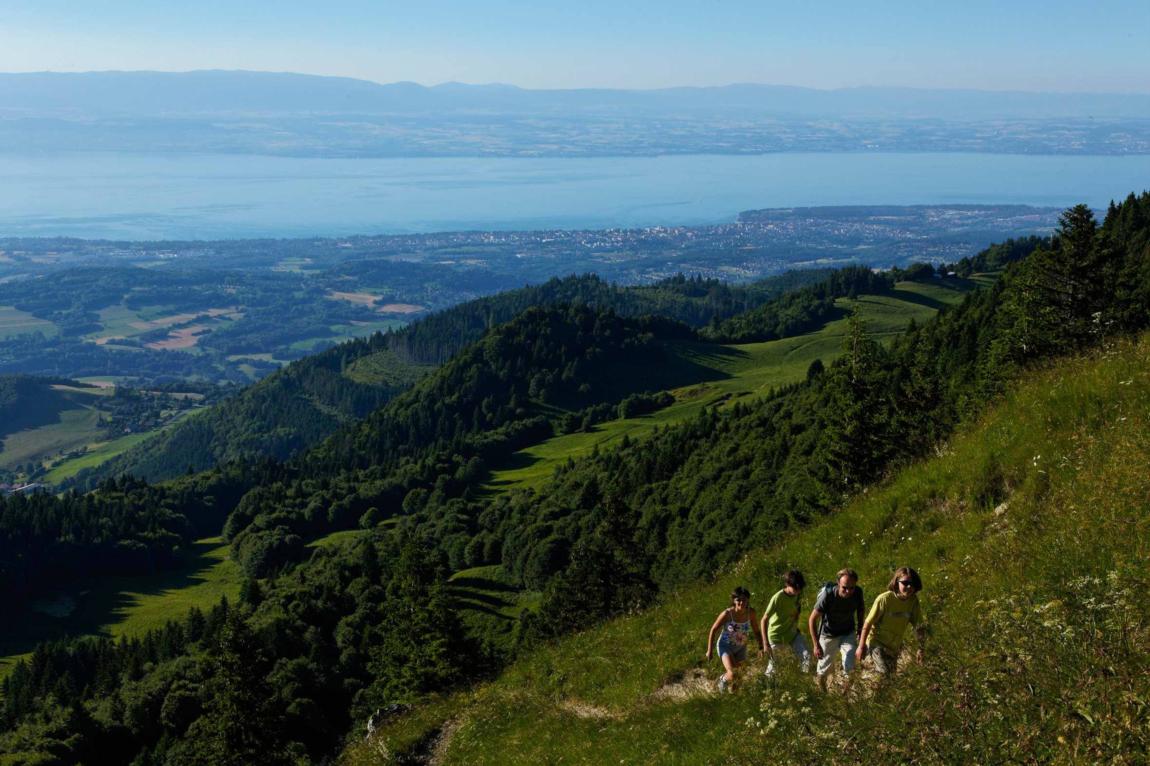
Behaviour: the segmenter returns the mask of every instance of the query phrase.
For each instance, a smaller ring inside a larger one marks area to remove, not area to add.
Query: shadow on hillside
[[[692,343],[687,347],[690,352],[690,358],[681,353],[669,354],[671,358],[663,371],[650,371],[652,382],[664,382],[663,389],[677,388],[695,383],[727,379],[733,375],[725,370],[734,363],[749,358],[748,352],[728,346],[714,343]]]
[[[0,676],[11,663],[11,657],[32,652],[40,642],[81,635],[112,636],[111,627],[124,619],[136,604],[139,596],[152,596],[197,585],[206,581],[205,574],[218,560],[207,555],[221,543],[198,541],[191,545],[175,569],[145,576],[106,575],[61,587],[33,599],[10,613],[6,621],[9,626],[0,636]],[[74,601],[75,607],[67,614],[50,614],[45,604],[63,604]],[[174,601],[172,619],[180,618],[183,613]]]
[[[500,471],[506,470],[511,471],[525,469],[530,467],[539,462],[542,458],[520,451],[514,453],[509,457],[499,462],[498,467]],[[486,491],[493,490],[497,490],[501,488],[516,483],[512,480],[506,479],[492,479],[485,483]]]
[[[888,292],[890,296],[904,302],[920,305],[934,310],[939,311],[949,307],[950,304],[921,294],[906,290],[896,288]]]
[[[509,616],[501,612],[496,608],[470,599],[466,599],[454,598],[452,606],[461,611],[478,612],[502,620],[507,621],[513,619]],[[507,607],[512,605],[511,602],[500,602],[499,607]]]
[[[663,348],[663,353],[657,358],[642,356],[615,364],[608,375],[603,375],[593,383],[593,396],[600,402],[618,402],[632,394],[663,391],[700,383],[732,378],[732,374],[723,369],[748,356],[744,351],[717,344],[702,342],[669,342]]]
[[[62,423],[65,410],[84,409],[58,391],[44,386],[32,399],[26,397],[19,401],[20,406],[7,411],[3,424],[0,428],[0,438],[20,431],[33,430],[43,427]]]
[[[449,585],[451,588],[460,590],[473,589],[489,592],[518,593],[518,589],[511,585],[490,579],[474,577],[458,577],[450,580]]]

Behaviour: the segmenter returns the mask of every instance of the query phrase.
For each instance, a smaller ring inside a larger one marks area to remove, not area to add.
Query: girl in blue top
[[[713,648],[718,653],[726,671],[719,681],[719,691],[727,691],[734,680],[734,669],[747,660],[747,644],[751,637],[755,637],[755,645],[760,646],[762,642],[759,633],[758,620],[754,610],[750,606],[750,592],[741,586],[734,589],[731,596],[732,605],[718,615],[709,632],[707,643],[706,660],[711,660]]]

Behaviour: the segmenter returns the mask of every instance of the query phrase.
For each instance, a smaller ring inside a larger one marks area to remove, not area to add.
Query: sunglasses
[[[905,587],[913,587],[913,582],[908,580],[898,580],[898,584]]]

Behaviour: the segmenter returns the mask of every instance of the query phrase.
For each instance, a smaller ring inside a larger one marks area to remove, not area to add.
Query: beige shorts
[[[899,655],[899,652],[893,652],[881,646],[876,645],[872,647],[868,653],[871,658],[875,671],[884,675],[888,675],[896,673]]]

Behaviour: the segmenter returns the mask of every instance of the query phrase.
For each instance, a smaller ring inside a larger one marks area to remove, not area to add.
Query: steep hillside
[[[608,283],[592,275],[549,280],[545,283],[471,301],[430,316],[399,331],[347,343],[296,362],[243,391],[214,410],[75,478],[76,486],[91,487],[104,478],[127,473],[153,480],[167,479],[185,473],[189,466],[202,470],[231,460],[270,457],[282,461],[315,445],[343,426],[365,416],[496,326],[509,321],[530,307],[572,304],[613,310],[624,316],[661,315],[699,327],[761,305],[789,291],[826,279],[827,269],[786,273],[751,285],[731,286],[712,280],[677,278],[651,286],[623,287]]]
[[[650,435],[654,430],[689,421],[708,408],[726,409],[749,397],[765,396],[775,389],[803,381],[813,363],[829,364],[842,354],[854,311],[862,319],[867,336],[888,345],[911,324],[928,322],[940,309],[959,305],[971,290],[994,281],[983,275],[971,280],[933,280],[929,283],[901,282],[885,293],[833,300],[833,319],[816,330],[776,340],[751,343],[681,343],[675,348],[674,361],[700,371],[694,383],[670,391],[675,401],[657,413],[640,413],[579,427],[516,453],[508,464],[495,469],[486,489],[503,492],[537,486],[551,478],[554,472],[568,460],[584,457],[595,451],[617,446],[623,439],[636,440]]]
[[[394,359],[381,334],[369,338],[352,341],[294,363],[205,412],[99,466],[78,473],[71,484],[91,488],[106,477],[129,474],[155,481],[182,475],[190,468],[204,470],[225,462],[268,457],[283,460],[322,440],[340,426],[366,415],[420,378],[430,367]]]
[[[394,763],[379,753],[419,752],[435,741],[436,763],[621,763],[737,761],[762,757],[795,763],[1140,762],[1150,748],[1150,620],[1138,604],[1150,583],[1144,566],[1150,554],[1150,479],[1143,467],[1150,461],[1150,336],[1055,365],[1011,389],[993,410],[950,440],[935,458],[907,467],[827,519],[751,553],[711,582],[678,590],[635,615],[535,650],[493,682],[471,693],[444,698],[418,713],[396,719],[345,754],[346,764]],[[884,589],[893,566],[915,566],[924,579],[923,603],[931,628],[922,665],[908,662],[889,689],[819,695],[811,679],[789,673],[771,686],[763,682],[761,661],[753,661],[735,695],[720,696],[713,690],[718,664],[700,664],[707,628],[734,585],[749,585],[760,608],[777,588],[781,572],[796,566],[816,585],[847,564],[858,569],[871,599]]]
[[[98,454],[113,454],[180,419],[201,404],[211,387],[192,384],[182,387],[170,386],[165,390],[140,390],[119,386],[90,384],[62,378],[47,378],[18,375],[0,376],[0,476],[19,482],[51,480],[51,476],[70,469],[65,467]]]
[[[521,454],[531,467],[499,471],[488,485],[505,491],[521,483],[517,476],[529,472],[536,480],[550,476],[556,465],[618,442],[623,437],[638,438],[655,428],[689,420],[705,408],[737,401],[745,395],[762,395],[773,388],[803,379],[814,358],[830,360],[841,352],[848,322],[840,319],[815,334],[759,344],[726,347],[695,341],[673,341],[667,347],[669,354],[661,356],[664,371],[657,376],[622,375],[628,364],[612,368],[621,379],[639,380],[642,387],[691,382],[673,390],[673,403],[654,413],[644,410],[642,397],[633,397],[623,409],[612,402],[602,406],[607,420],[599,422],[587,412],[564,415],[555,405],[541,410],[571,423],[576,430],[528,448]],[[163,570],[152,577],[104,578],[95,586],[90,575],[83,587],[60,581],[36,603],[69,603],[73,611],[65,616],[40,613],[36,604],[18,614],[19,629],[12,631],[6,644],[8,654],[30,651],[36,641],[67,633],[86,633],[95,625],[104,631],[133,633],[139,611],[158,616],[167,607],[170,617],[182,614],[190,603],[203,603],[203,598],[220,590],[194,580]],[[911,321],[926,321],[935,312],[934,305],[957,304],[966,293],[970,284],[956,281],[927,284],[904,283],[890,296],[865,296],[854,302],[843,299],[843,313],[859,308],[874,338],[887,339]],[[492,613],[485,611],[494,598],[516,603],[537,601],[539,596],[506,582],[496,566],[453,579],[452,591],[473,606],[460,613],[476,633],[490,634],[493,641],[507,645],[504,622],[515,610],[505,609],[492,626]],[[393,359],[389,351],[359,358],[344,368],[347,375],[358,376],[366,366],[380,364],[382,358]],[[355,524],[364,511],[349,514],[350,503],[338,504],[335,518]],[[367,533],[361,530],[350,530],[319,539],[321,546]],[[150,593],[162,582],[161,592],[140,600],[128,579],[138,581],[138,588]],[[276,523],[281,525],[295,501],[282,499]],[[429,402],[444,398],[443,391],[459,387],[450,382],[426,396]],[[112,611],[105,607],[115,599],[141,604]],[[315,492],[294,493],[314,506]],[[200,566],[198,557],[181,554],[192,568]],[[249,544],[240,560],[254,564]],[[215,534],[219,526],[201,527],[200,534]],[[236,563],[229,561],[228,573],[238,577]],[[183,541],[189,555],[200,549]],[[389,506],[376,505],[381,515]],[[605,389],[599,395],[618,396]],[[300,546],[298,553],[306,555],[309,551]],[[216,566],[204,570],[215,574]],[[370,489],[370,483],[356,489]]]
[[[736,395],[765,394],[807,375],[815,353],[827,353],[828,361],[842,352],[844,335],[868,336],[863,324],[848,331],[845,321],[825,328],[820,336],[797,338],[789,346],[795,356],[749,353],[747,348],[703,342],[688,326],[656,317],[630,318],[581,306],[530,309],[507,324],[498,326],[414,387],[355,425],[343,429],[301,458],[283,480],[253,490],[236,508],[224,530],[242,566],[251,574],[264,576],[306,554],[299,543],[331,532],[411,516],[448,552],[451,569],[502,562],[509,572],[536,587],[564,565],[570,534],[557,534],[568,522],[519,524],[520,515],[531,515],[532,498],[516,494],[491,497],[478,491],[493,468],[513,468],[535,448],[553,451],[563,439],[576,443],[563,459],[589,454],[600,423],[605,430],[681,425],[680,434],[693,433],[694,420]],[[871,338],[882,339],[935,314],[936,307],[960,301],[972,284],[960,281],[952,285],[906,286],[888,296],[870,296],[855,302],[858,317],[874,319]],[[564,499],[594,503],[599,491],[579,489]],[[636,424],[634,419],[664,409],[668,410]],[[511,478],[497,473],[492,488]],[[572,523],[585,532],[581,514]]]
[[[953,308],[878,344],[857,311],[848,321],[841,357],[809,365],[801,380],[763,395],[707,406],[691,417],[559,464],[547,480],[520,491],[483,490],[493,468],[527,443],[605,421],[637,406],[669,409],[668,399],[642,387],[682,385],[673,351],[699,341],[699,331],[663,318],[627,319],[609,310],[578,306],[535,308],[502,325],[372,416],[340,432],[301,460],[237,467],[230,497],[237,500],[223,532],[245,577],[239,602],[192,613],[139,641],[115,643],[87,638],[42,645],[5,680],[0,750],[15,760],[270,764],[328,760],[370,717],[395,737],[379,745],[416,754],[439,731],[440,754],[464,759],[558,760],[546,747],[567,745],[566,757],[647,760],[762,755],[761,737],[802,763],[822,760],[831,746],[844,761],[1055,760],[1057,736],[1072,744],[1065,759],[1137,761],[1145,746],[1145,661],[1136,649],[1116,656],[1111,641],[1145,637],[1145,621],[1123,594],[1119,609],[1097,611],[1095,593],[1143,589],[1144,484],[1107,485],[1089,495],[1093,476],[1131,476],[1143,482],[1145,391],[1122,340],[1150,328],[1150,194],[1113,206],[1101,227],[1084,205],[1063,214],[1058,234]],[[785,674],[770,692],[718,701],[691,695],[689,670],[701,651],[704,628],[725,600],[697,585],[720,571],[753,578],[752,587],[770,593],[769,579],[794,562],[818,580],[843,563],[858,563],[872,594],[891,567],[908,559],[925,571],[940,667],[853,706],[816,701]],[[178,497],[173,488],[108,487],[144,511],[168,502],[188,507],[157,522],[232,508],[217,488],[189,477]],[[1092,352],[1118,365],[1093,374],[1087,361],[1044,389],[1055,393],[1054,407],[1014,388],[1054,361]],[[942,452],[935,480],[892,480],[900,469]],[[626,634],[585,632],[557,656],[547,646],[565,637],[631,615]],[[485,697],[481,684],[519,659],[504,697]],[[1091,393],[1102,382],[1135,398],[1119,409]],[[445,727],[454,716],[437,701],[465,708],[471,689],[484,706]],[[1064,580],[1114,570],[1114,585]],[[1000,611],[984,595],[1008,592],[1020,599]],[[68,542],[67,525],[44,536],[45,549]],[[678,707],[636,702],[655,695],[689,700]],[[762,570],[750,571],[749,551],[768,551]],[[1014,427],[1039,419],[1034,431],[1009,440]],[[307,540],[360,527],[307,549]],[[803,726],[817,706],[826,726]],[[1004,415],[984,420],[993,404],[1005,401]],[[1073,671],[1077,685],[1063,684],[1059,673]],[[22,516],[20,533],[42,514]]]

